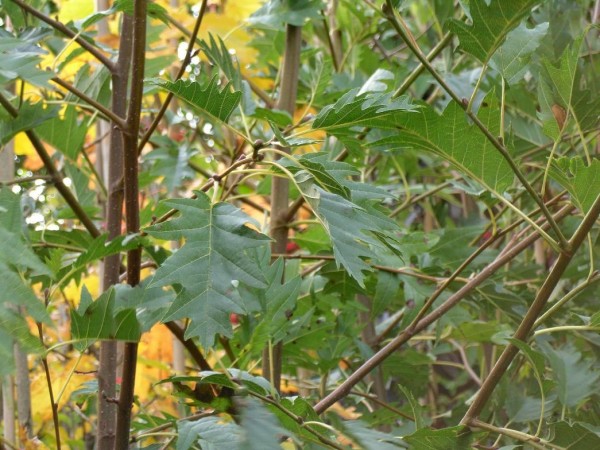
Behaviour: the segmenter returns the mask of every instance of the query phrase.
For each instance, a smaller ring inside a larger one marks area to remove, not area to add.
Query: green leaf
[[[178,437],[176,446],[176,450],[188,450],[196,443],[200,445],[202,449],[209,450],[218,450],[224,448],[233,449],[238,449],[242,436],[242,431],[239,426],[232,422],[226,422],[220,418],[212,416],[199,419],[195,421],[180,421],[177,423]]]
[[[159,86],[172,93],[192,106],[207,114],[213,118],[223,122],[227,122],[230,116],[240,102],[242,95],[242,91],[230,91],[231,82],[227,84],[221,89],[220,89],[218,76],[214,76],[204,87],[199,82],[178,80],[174,83],[166,80],[155,78],[146,81],[152,85]]]
[[[302,171],[308,172],[319,186],[325,190],[345,198],[350,198],[350,189],[343,185],[343,180],[341,176],[336,176],[329,171],[326,167],[330,163],[319,158],[314,158],[319,154],[311,154],[302,156],[293,162],[287,159],[280,161],[279,164],[287,168],[291,173],[296,174]]]
[[[248,254],[249,250],[268,245],[269,238],[246,226],[252,219],[230,204],[224,203],[212,204],[204,192],[196,192],[198,199],[181,199],[164,201],[164,205],[180,210],[180,218],[146,228],[147,233],[157,238],[174,240],[186,238],[185,244],[162,264],[155,275],[150,287],[157,287],[181,283],[182,288],[165,317],[165,321],[190,318],[191,322],[186,331],[186,337],[199,336],[203,346],[212,346],[216,333],[231,336],[230,313],[243,313],[236,287],[240,283],[259,288],[266,286],[265,277],[254,261]]]
[[[0,365],[0,375],[13,375],[15,368],[14,351],[15,343],[19,343],[21,349],[25,352],[37,355],[43,354],[46,349],[40,342],[39,337],[34,337],[29,330],[29,324],[23,315],[14,311],[0,307],[0,357],[2,361],[2,365]]]
[[[284,128],[284,127],[292,125],[293,121],[291,115],[286,111],[275,109],[270,109],[259,107],[257,107],[251,117],[268,121],[273,123],[279,127]],[[284,139],[283,143],[285,144],[288,142]]]
[[[364,276],[363,272],[372,270],[370,266],[364,262],[363,258],[376,258],[378,251],[387,251],[389,244],[389,239],[382,234],[398,230],[397,224],[377,211],[360,206],[350,200],[334,193],[328,192],[321,188],[315,177],[306,170],[301,170],[294,175],[295,182],[307,202],[328,233],[332,243],[333,251],[337,264],[341,264],[347,271],[360,285],[364,287]]]
[[[377,282],[375,292],[372,303],[371,312],[371,318],[375,319],[386,310],[386,308],[396,300],[399,292],[400,282],[397,275],[389,272],[379,271],[377,274]]]
[[[448,22],[450,30],[458,36],[461,50],[478,58],[481,62],[486,63],[500,46],[508,33],[520,23],[521,19],[531,12],[532,8],[540,0],[470,0],[469,5],[469,10],[472,23],[468,24],[462,21],[453,19]]]
[[[80,28],[83,30],[87,28],[108,16],[112,15],[118,12],[124,12],[129,15],[133,15],[135,3],[134,0],[115,0],[112,7],[106,10],[95,13],[81,20]],[[152,2],[148,2],[147,11],[148,16],[155,18],[168,25],[170,24],[167,10],[159,4]]]
[[[556,350],[550,347],[546,342],[540,342],[540,347],[548,359],[553,370],[554,377],[553,378],[557,383],[558,398],[562,405],[570,408],[575,407],[582,401],[592,396],[593,394],[598,392],[598,382],[600,375],[593,367],[593,362],[588,359],[584,359],[582,354],[569,344],[565,348]]]
[[[242,91],[242,79],[240,71],[239,64],[234,64],[232,56],[224,42],[218,35],[216,40],[213,34],[209,32],[209,42],[202,40],[200,46],[207,57],[214,64],[221,70],[227,79],[233,86],[236,91]]]
[[[25,28],[16,36],[4,29],[0,29],[0,52],[15,52],[23,54],[44,54],[46,53],[38,44],[52,34],[52,30],[45,28]]]
[[[251,25],[277,29],[281,29],[287,24],[301,26],[309,19],[321,19],[321,11],[324,9],[323,0],[270,0],[249,17],[248,21]]]
[[[415,398],[411,390],[399,384],[399,388],[407,399],[412,411],[412,417],[413,415],[416,431],[424,427],[423,412],[423,408]]]
[[[268,287],[259,293],[259,299],[263,307],[263,314],[259,317],[259,322],[252,335],[250,347],[261,350],[270,339],[274,344],[280,341],[286,336],[288,322],[295,307],[296,301],[300,292],[301,278],[295,277],[282,284],[284,265],[284,261],[280,258],[265,270],[265,275]]]
[[[553,107],[560,106],[566,112],[571,108],[575,85],[579,54],[583,38],[579,38],[569,47],[565,49],[556,66],[548,58],[543,59],[544,70],[538,87],[538,97],[541,111],[537,114],[542,121],[544,133],[556,141],[560,135],[560,125],[557,121],[553,112]],[[566,119],[570,116],[566,114]]]
[[[552,426],[552,430],[555,437],[551,441],[552,445],[567,450],[588,450],[598,448],[600,448],[600,437],[582,423],[576,423],[570,424],[564,421],[560,421]]]
[[[237,402],[241,409],[241,426],[243,430],[243,436],[239,448],[242,450],[282,450],[279,441],[279,437],[288,434],[279,424],[276,417],[258,401],[250,397],[247,397]]]
[[[82,289],[79,307],[71,312],[71,331],[73,338],[82,341],[75,344],[77,348],[82,351],[97,340],[120,340],[134,342],[139,341],[141,334],[140,326],[136,318],[136,311],[131,309],[115,312],[115,291],[113,287],[103,293],[97,300],[93,301],[85,285]]]
[[[14,136],[20,132],[34,129],[44,122],[56,116],[59,108],[53,107],[46,108],[40,103],[32,104],[25,102],[18,111],[18,115],[14,118],[2,110],[0,110],[0,145],[3,145],[10,141]]]
[[[407,96],[393,98],[391,93],[383,93],[363,91],[357,88],[349,91],[333,104],[326,106],[319,112],[312,125],[312,129],[322,129],[331,133],[356,126],[363,126],[385,128],[392,128],[396,125],[393,119],[394,115],[401,111],[416,111],[416,107],[412,104]]]
[[[375,147],[409,148],[420,150],[430,151],[446,159],[467,176],[480,183],[490,190],[501,194],[513,183],[514,175],[508,163],[504,158],[475,125],[469,123],[462,108],[452,101],[440,116],[429,106],[415,113],[401,115],[396,119],[401,130],[396,134],[370,144]],[[479,110],[478,117],[493,135],[499,135],[499,104],[493,92],[487,96]]]
[[[49,87],[49,81],[54,75],[52,72],[39,69],[40,57],[36,54],[14,52],[6,54],[2,54],[2,66],[0,66],[0,85],[4,85],[14,81],[20,79],[37,86],[45,87]]]
[[[78,156],[84,144],[88,126],[84,121],[78,121],[78,114],[76,108],[72,106],[68,106],[65,110],[63,117],[55,117],[43,123],[35,129],[39,136],[45,141],[56,149],[60,151],[72,161],[76,162]]]
[[[131,286],[122,284],[115,286],[116,292],[116,304],[115,311],[128,310],[135,310],[137,319],[141,328],[141,332],[148,332],[153,326],[161,321],[175,297],[175,293],[159,288],[152,288],[147,286],[152,279],[147,278],[138,285],[132,288]]]
[[[152,142],[158,146],[145,156],[145,160],[152,164],[150,171],[151,176],[156,178],[161,177],[160,183],[169,193],[180,187],[185,179],[190,179],[194,177],[194,171],[190,168],[188,164],[194,150],[185,142],[180,143],[166,136],[157,136],[152,138]]]
[[[405,448],[405,445],[400,438],[374,429],[368,428],[368,425],[358,420],[348,421],[340,422],[344,430],[345,434],[351,437],[353,441],[357,443],[361,449],[368,450],[397,450],[400,448]]]
[[[436,429],[423,428],[410,435],[403,439],[411,445],[411,450],[463,450],[469,448],[474,436],[472,432],[466,430],[461,426],[457,426],[438,430]]]
[[[524,22],[509,33],[504,43],[490,59],[490,66],[500,73],[507,83],[511,85],[521,80],[523,76],[526,72],[533,53],[539,46],[541,42],[548,30],[548,22],[544,22],[532,28],[528,28]]]
[[[600,159],[593,159],[590,165],[586,165],[582,158],[575,157],[573,158],[564,157],[553,161],[549,171],[549,175],[569,191],[576,206],[584,213],[588,211],[600,193]]]

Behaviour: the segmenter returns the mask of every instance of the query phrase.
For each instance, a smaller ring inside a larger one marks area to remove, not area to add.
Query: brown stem
[[[411,338],[440,318],[456,305],[468,294],[492,275],[500,268],[512,260],[540,237],[538,233],[534,232],[514,247],[510,251],[498,258],[487,266],[476,276],[446,300],[437,308],[422,319],[411,329],[406,329],[362,365],[337,388],[318,403],[315,407],[315,411],[320,414],[324,412],[336,402],[346,396],[351,390],[358,383],[369,373]],[[559,220],[570,213],[572,207],[564,207],[556,214],[555,219]],[[546,229],[550,227],[546,222],[541,228]]]
[[[96,47],[88,42],[77,33],[67,27],[62,23],[47,16],[21,0],[10,0],[35,17],[49,25],[53,28],[76,42],[110,70],[112,71],[114,67],[114,63],[108,58]]]
[[[288,24],[286,30],[286,42],[282,73],[282,79],[277,108],[293,115],[295,110],[297,94],[302,36],[302,28]],[[289,200],[289,179],[280,177],[272,177],[271,196],[270,234],[273,239],[271,249],[273,253],[285,253],[288,236],[288,220],[287,215]],[[283,351],[282,343],[272,343],[273,349],[269,345],[263,350],[262,361],[262,375],[269,380],[276,389],[280,389],[282,358]]]
[[[165,325],[177,339],[181,342],[200,369],[204,371],[209,371],[213,369],[206,360],[201,352],[194,342],[190,339],[185,339],[184,335],[184,331],[176,322],[170,321],[172,322],[166,322]]]
[[[113,111],[105,107],[100,103],[85,94],[71,84],[63,80],[58,77],[53,77],[51,81],[55,83],[64,88],[88,104],[93,107],[120,128],[125,130],[126,124],[125,120],[118,115]]]
[[[98,378],[98,408],[96,448],[113,449],[116,432],[116,421],[117,407],[116,403],[111,401],[116,395],[116,381],[118,361],[116,341],[101,341],[100,348]],[[123,176],[123,137],[122,130],[112,123],[110,129],[110,150],[108,164],[108,188],[107,203],[105,212],[107,237],[112,240],[121,234],[123,197],[123,185],[121,181]],[[124,13],[120,33],[119,54],[113,71],[111,75],[112,81],[111,109],[118,117],[125,117],[127,113],[127,95],[128,77],[131,61],[133,17]],[[118,283],[121,270],[121,254],[115,254],[105,258],[103,262],[103,269],[102,290],[105,291],[111,286]]]
[[[138,150],[137,137],[139,132],[143,93],[143,85],[145,61],[147,10],[147,4],[144,0],[135,2],[133,24],[132,70],[129,108],[127,116],[127,131],[124,135],[124,156],[123,161],[124,173],[126,229],[128,234],[139,233],[139,221]],[[117,423],[115,443],[115,449],[124,450],[128,448],[131,417],[134,396],[138,343],[125,343],[124,352],[122,382],[119,400],[117,408]],[[134,286],[138,285],[140,280],[141,247],[127,251],[127,281],[129,285]]]
[[[46,169],[53,181],[54,185],[71,209],[91,235],[94,237],[100,236],[100,232],[71,191],[67,187],[64,183],[62,175],[56,168],[51,157],[46,150],[44,145],[34,131],[28,129],[25,133],[42,161]],[[0,93],[0,103],[12,117],[18,117],[18,111],[7,98]]]
[[[443,282],[447,282],[448,278],[439,277],[423,274],[404,268],[398,268],[376,264],[371,264],[372,268],[385,272],[404,275],[437,283]],[[310,260],[331,261],[335,261],[335,255],[320,255],[322,254],[312,255],[298,254],[272,253],[271,258],[274,259],[280,258],[285,259],[303,259]],[[468,282],[468,280],[464,278],[459,278],[455,276],[449,281],[455,281]]]
[[[514,335],[514,339],[525,341],[532,330],[537,319],[541,314],[550,296],[561,279],[564,272],[570,263],[574,255],[595,223],[600,214],[600,197],[599,195],[569,242],[570,252],[561,252],[559,256]],[[461,422],[463,424],[469,424],[472,420],[477,419],[501,378],[506,372],[511,362],[518,353],[518,347],[511,343],[506,347],[485,381]]]

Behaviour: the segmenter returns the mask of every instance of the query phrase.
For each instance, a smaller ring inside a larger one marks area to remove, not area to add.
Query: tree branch
[[[138,164],[137,138],[139,131],[142,105],[146,42],[147,4],[146,0],[137,0],[134,7],[131,89],[126,131],[124,135],[124,156],[123,161],[124,173],[126,229],[129,234],[138,233],[140,224],[139,209]],[[115,448],[124,450],[128,448],[131,417],[134,396],[138,343],[125,343],[124,349],[122,383],[119,401],[117,407],[117,421],[115,443]],[[141,247],[127,251],[127,283],[133,287],[140,283]]]
[[[600,194],[568,243],[571,251],[560,253],[558,258],[548,276],[539,291],[513,337],[524,342],[532,330],[537,319],[541,314],[550,296],[561,279],[563,274],[580,246],[600,215]],[[477,418],[512,361],[519,351],[518,347],[511,343],[506,347],[479,391],[462,420],[462,424],[467,425]]]
[[[62,174],[55,167],[51,157],[46,150],[43,144],[33,130],[24,131],[42,161],[51,178],[56,188],[77,217],[92,236],[96,237],[100,236],[100,232],[74,195],[64,183]],[[13,118],[18,117],[18,111],[7,98],[0,93],[0,103]]]
[[[190,339],[185,339],[184,332],[179,325],[175,322],[171,321],[172,322],[165,322],[164,324],[171,332],[183,345],[201,370],[206,371],[210,371],[213,369],[210,365],[206,360],[194,342]]]
[[[79,35],[67,27],[62,23],[47,16],[41,12],[25,3],[23,0],[10,0],[24,10],[66,36],[72,39],[87,51],[112,72],[115,66],[113,62],[101,52],[98,48],[91,44]]]
[[[125,130],[127,125],[125,120],[109,109],[103,106],[102,104],[91,98],[69,83],[63,80],[58,77],[54,77],[50,80],[64,88],[94,108],[107,118],[108,120],[113,122],[123,130]]]
[[[422,319],[413,327],[402,332],[363,364],[338,387],[318,403],[315,407],[315,411],[320,415],[336,402],[345,397],[351,390],[358,383],[370,372],[410,339],[433,323],[445,314],[463,299],[467,295],[507,263],[511,261],[540,237],[538,232],[534,232],[503,255],[491,263],[459,290],[453,294],[437,308]],[[572,208],[568,206],[561,209],[555,216],[557,221],[569,214]],[[549,224],[545,223],[541,228],[549,228]]]

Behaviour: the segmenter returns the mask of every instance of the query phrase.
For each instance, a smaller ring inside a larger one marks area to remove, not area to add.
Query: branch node
[[[263,148],[264,148],[265,144],[263,140],[261,139],[256,139],[252,145],[253,149],[253,153],[252,157],[254,160],[258,160],[259,156],[258,151]]]

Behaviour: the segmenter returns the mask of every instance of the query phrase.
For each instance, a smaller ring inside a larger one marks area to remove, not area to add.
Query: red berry
[[[286,252],[287,254],[291,254],[299,250],[301,248],[294,242],[288,242],[286,245]]]

